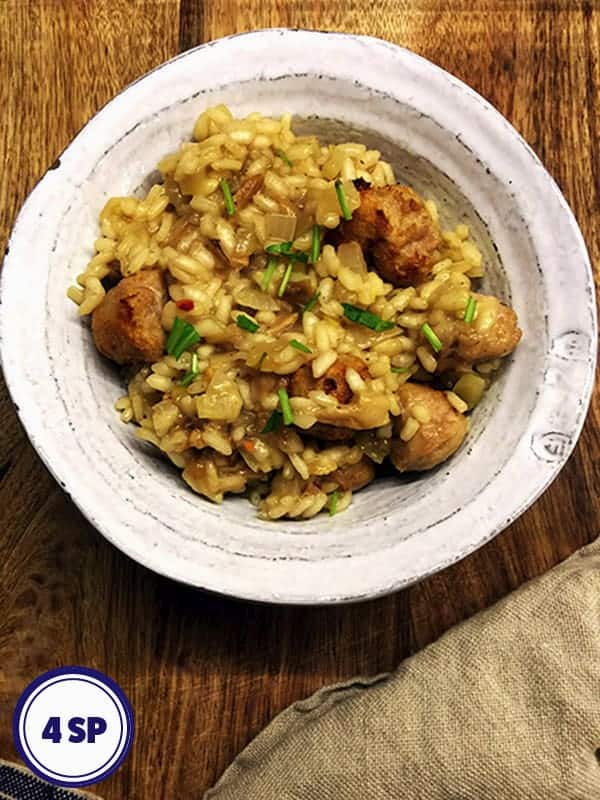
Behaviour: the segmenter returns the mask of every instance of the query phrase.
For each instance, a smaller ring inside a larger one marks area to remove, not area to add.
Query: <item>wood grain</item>
[[[560,477],[531,510],[494,541],[459,564],[400,594],[354,607],[323,609],[268,608],[201,594],[153,575],[124,557],[101,538],[60,491],[31,448],[2,389],[0,405],[0,756],[15,757],[9,725],[19,691],[42,670],[72,662],[102,669],[114,677],[127,691],[136,712],[137,734],[130,758],[116,774],[95,789],[108,800],[199,797],[238,751],[280,709],[327,683],[358,674],[387,670],[455,624],[561,560],[598,534],[600,513],[600,394],[596,392],[581,440]],[[596,101],[600,87],[600,7],[592,2],[512,0],[463,0],[449,4],[441,0],[383,1],[369,11],[363,0],[291,2],[280,0],[139,1],[9,0],[0,6],[0,57],[2,104],[0,139],[4,144],[0,193],[0,253],[23,198],[86,120],[118,90],[158,63],[199,42],[250,28],[283,26],[355,31],[383,37],[419,52],[470,83],[512,121],[547,164],[576,212],[595,264],[600,264],[599,158]]]

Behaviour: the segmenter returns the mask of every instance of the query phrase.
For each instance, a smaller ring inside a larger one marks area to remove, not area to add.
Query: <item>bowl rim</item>
[[[385,48],[421,65],[439,78],[456,86],[490,113],[494,122],[503,125],[505,133],[524,148],[532,165],[540,169],[551,192],[559,204],[561,213],[576,246],[591,289],[589,300],[590,322],[586,330],[597,343],[597,317],[592,270],[585,242],[574,215],[556,183],[533,150],[518,132],[495,107],[461,80],[432,62],[408,49],[379,38],[346,33],[289,28],[266,28],[235,34],[201,44],[162,63],[134,80],[99,109],[78,132],[52,165],[34,186],[17,215],[9,239],[0,280],[0,358],[6,382],[18,415],[33,446],[49,471],[83,514],[110,542],[143,566],[178,581],[209,591],[261,602],[307,605],[323,605],[360,601],[389,594],[423,579],[462,559],[493,538],[535,502],[554,480],[572,453],[581,432],[592,395],[597,353],[593,344],[587,362],[586,376],[580,397],[582,412],[571,429],[572,435],[548,475],[534,484],[533,490],[525,493],[523,499],[505,516],[490,527],[485,536],[471,541],[469,546],[437,560],[429,567],[410,577],[404,577],[383,586],[375,579],[367,592],[336,594],[323,587],[321,593],[304,595],[293,590],[273,592],[261,588],[240,590],[215,574],[198,582],[190,571],[182,573],[157,555],[141,553],[128,545],[126,536],[120,537],[106,526],[78,496],[77,489],[68,471],[64,472],[57,464],[52,452],[47,450],[42,436],[36,434],[36,415],[22,400],[26,388],[10,357],[12,342],[6,316],[10,301],[7,287],[12,274],[10,270],[15,260],[11,253],[27,220],[34,198],[42,194],[53,170],[58,167],[64,154],[77,146],[88,129],[135,86],[176,62],[196,55],[207,48],[226,47],[233,40],[277,35],[297,35],[361,42],[371,47]]]

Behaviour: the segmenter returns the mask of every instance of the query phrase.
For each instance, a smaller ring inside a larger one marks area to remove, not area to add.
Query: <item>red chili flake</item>
[[[190,299],[183,299],[176,302],[177,308],[183,311],[189,311],[193,310],[194,306],[194,302]]]

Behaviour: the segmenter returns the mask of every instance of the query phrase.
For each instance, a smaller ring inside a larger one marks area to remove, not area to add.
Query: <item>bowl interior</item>
[[[275,82],[255,81],[223,87],[166,107],[120,138],[98,163],[82,185],[84,201],[73,204],[63,223],[55,264],[60,264],[60,278],[49,283],[49,310],[54,323],[49,332],[54,347],[74,360],[73,369],[85,376],[85,392],[62,386],[72,416],[83,413],[95,419],[95,436],[87,443],[109,483],[116,467],[131,475],[132,501],[161,517],[167,507],[174,536],[194,537],[201,529],[206,540],[222,544],[220,526],[205,526],[206,517],[239,523],[243,528],[232,528],[229,541],[237,552],[294,557],[315,549],[348,556],[388,546],[452,515],[490,481],[514,449],[535,397],[536,369],[541,370],[544,338],[527,334],[543,328],[543,306],[522,303],[537,279],[531,241],[502,182],[455,138],[413,109],[349,81],[319,79],[317,101],[306,102],[314,88],[314,80],[304,77],[290,77]],[[206,105],[226,103],[237,116],[256,110],[277,115],[287,110],[297,115],[296,131],[317,134],[323,142],[358,141],[380,150],[393,166],[398,177],[438,204],[443,225],[449,228],[466,221],[483,251],[488,269],[483,288],[515,303],[526,336],[512,364],[505,367],[473,416],[471,433],[462,449],[439,469],[410,478],[384,477],[356,495],[351,508],[336,520],[323,515],[308,521],[263,522],[244,498],[230,498],[219,507],[192,493],[178,477],[175,470],[134,437],[130,428],[121,424],[112,407],[123,389],[121,376],[97,354],[88,332],[64,297],[65,285],[81,270],[97,234],[97,215],[108,196],[144,191],[157,176],[153,168],[161,156],[190,136],[194,120]],[[461,163],[461,186],[448,175],[443,165],[450,160]],[[335,114],[335,118],[305,113],[317,106]],[[508,275],[518,275],[512,299]],[[517,393],[505,390],[520,383],[524,388]],[[358,123],[352,117],[355,108],[362,109]],[[511,234],[507,237],[507,216]]]

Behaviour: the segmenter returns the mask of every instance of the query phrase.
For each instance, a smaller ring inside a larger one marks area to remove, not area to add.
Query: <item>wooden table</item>
[[[119,771],[96,789],[108,800],[198,798],[234,756],[279,710],[323,685],[352,675],[388,670],[459,621],[494,602],[526,580],[550,568],[599,533],[600,394],[596,393],[578,448],[556,482],[525,515],[491,543],[454,567],[394,596],[353,607],[318,609],[269,608],[202,594],[162,579],[133,563],[104,540],[65,497],[31,448],[3,389],[1,397],[0,502],[0,756],[15,757],[10,724],[15,701],[27,682],[48,668],[72,663],[103,669],[127,691],[136,713],[137,735],[130,757]],[[370,12],[361,0],[178,1],[6,0],[0,5],[1,137],[4,147],[0,193],[0,234],[2,250],[16,212],[34,184],[88,118],[126,84],[164,60],[203,41],[252,28],[283,26],[352,31],[382,37],[417,51],[465,80],[505,114],[539,154],[559,183],[580,222],[594,262],[599,263],[600,121],[596,111],[600,80],[600,4],[565,0],[381,0]]]

